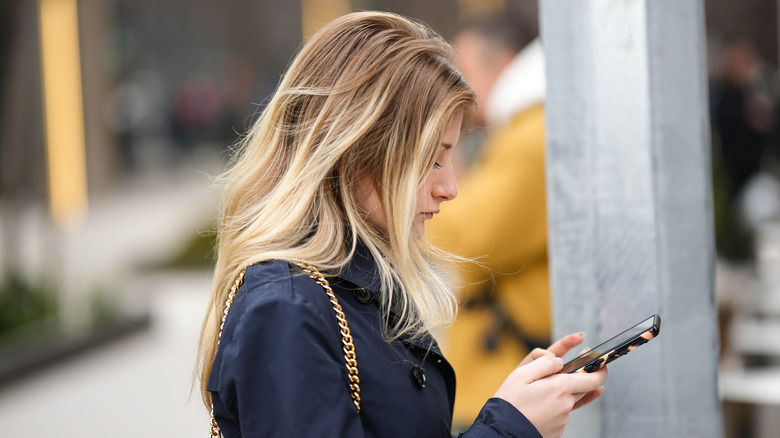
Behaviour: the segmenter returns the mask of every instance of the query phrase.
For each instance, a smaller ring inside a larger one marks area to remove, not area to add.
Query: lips
[[[434,211],[432,212],[423,212],[421,213],[424,217],[427,220],[432,219],[434,215],[438,213],[440,211]]]

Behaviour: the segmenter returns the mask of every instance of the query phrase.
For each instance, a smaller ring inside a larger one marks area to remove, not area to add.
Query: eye
[[[440,169],[442,167],[440,163],[439,162],[435,162],[433,166],[434,169]]]

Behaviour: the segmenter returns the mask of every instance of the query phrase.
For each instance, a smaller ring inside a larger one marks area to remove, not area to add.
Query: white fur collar
[[[486,107],[486,121],[488,126],[494,126],[502,124],[521,111],[544,101],[546,86],[544,53],[541,41],[537,38],[520,51],[500,75],[488,96]]]

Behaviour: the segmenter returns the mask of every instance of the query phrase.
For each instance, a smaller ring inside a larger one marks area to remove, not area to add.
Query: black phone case
[[[654,315],[607,341],[602,343],[596,347],[581,354],[564,365],[560,373],[593,372],[605,366],[616,359],[627,354],[650,340],[659,335],[661,320],[659,315]],[[647,324],[647,328],[626,340],[621,341],[614,345],[609,345],[625,333],[635,329],[643,324]],[[586,360],[583,359],[590,356],[593,356]]]

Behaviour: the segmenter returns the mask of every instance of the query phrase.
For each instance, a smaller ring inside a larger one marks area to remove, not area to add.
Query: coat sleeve
[[[457,437],[462,438],[542,438],[541,435],[535,427],[524,415],[508,402],[502,399],[496,398],[491,398],[485,404],[472,426]]]
[[[326,436],[363,437],[361,423],[349,391],[339,330],[335,318],[325,312],[330,307],[309,301],[304,294],[293,292],[289,275],[282,281],[250,284],[244,305],[240,310],[229,340],[224,339],[216,386],[219,399],[233,418],[234,423],[243,438],[275,436]]]

